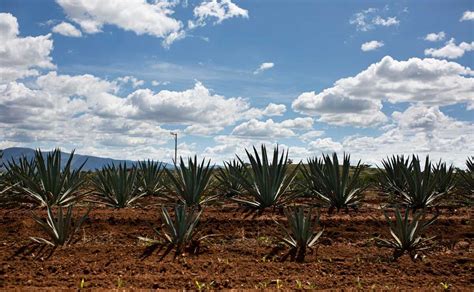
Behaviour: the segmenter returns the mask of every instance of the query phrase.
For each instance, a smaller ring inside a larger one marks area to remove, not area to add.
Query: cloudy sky
[[[461,165],[468,155],[474,154],[474,75],[473,67],[474,33],[474,8],[470,0],[390,1],[234,0],[147,0],[1,0],[0,5],[0,148],[19,146],[48,149],[61,146],[66,151],[124,159],[157,159],[170,162],[173,156],[173,138],[169,131],[178,132],[180,156],[196,154],[211,158],[217,163],[231,158],[253,145],[277,143],[288,148],[294,160],[334,151],[352,153],[352,158],[374,163],[390,154],[401,153],[427,154]]]

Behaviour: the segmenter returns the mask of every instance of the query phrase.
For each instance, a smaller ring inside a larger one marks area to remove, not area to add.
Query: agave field
[[[91,173],[72,168],[73,154],[66,163],[61,163],[61,150],[43,153],[38,149],[33,160],[23,159],[6,162],[0,175],[0,261],[0,288],[143,288],[147,289],[170,288],[203,290],[224,289],[327,289],[336,288],[367,289],[473,289],[474,273],[472,207],[474,196],[474,157],[466,157],[466,168],[458,169],[441,161],[432,161],[429,157],[407,156],[393,156],[381,161],[379,167],[370,167],[360,162],[351,164],[350,156],[333,154],[316,156],[296,164],[290,161],[287,152],[277,147],[271,150],[262,146],[246,150],[246,156],[225,162],[221,168],[208,159],[182,158],[170,169],[155,161],[142,161],[135,165],[110,165]]]

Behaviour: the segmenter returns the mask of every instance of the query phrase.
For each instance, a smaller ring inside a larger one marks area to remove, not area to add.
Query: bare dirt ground
[[[308,254],[304,264],[281,259],[288,249],[278,250],[278,229],[272,219],[282,220],[283,216],[271,212],[257,218],[247,217],[233,203],[222,206],[212,206],[205,209],[198,227],[202,234],[219,234],[201,243],[198,254],[185,254],[174,258],[173,252],[161,260],[162,250],[145,255],[146,245],[137,239],[138,236],[155,236],[150,226],[159,227],[159,206],[116,210],[97,206],[89,215],[90,219],[84,224],[72,245],[58,249],[47,259],[23,252],[22,248],[31,242],[28,236],[44,236],[30,217],[30,209],[0,209],[0,289],[78,288],[82,280],[85,288],[141,288],[152,289],[165,288],[190,289],[207,288],[212,289],[273,288],[294,289],[299,288],[322,289],[346,288],[357,289],[419,289],[442,290],[444,285],[461,290],[474,290],[474,260],[472,250],[474,231],[472,223],[472,209],[464,208],[452,210],[442,209],[440,218],[430,227],[428,235],[438,235],[436,247],[422,260],[414,262],[406,255],[395,262],[390,261],[391,250],[375,247],[374,236],[389,236],[388,228],[381,211],[376,204],[366,204],[357,212],[341,213],[329,216],[323,212],[320,223],[326,228],[317,248]],[[85,213],[85,208],[77,208],[76,214]]]

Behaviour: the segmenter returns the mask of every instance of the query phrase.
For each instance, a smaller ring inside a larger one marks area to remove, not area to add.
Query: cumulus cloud
[[[260,117],[266,114],[275,115],[274,105],[270,105],[270,108],[262,109],[252,108],[246,99],[238,97],[227,98],[218,94],[214,94],[200,82],[196,82],[194,88],[183,91],[175,91],[163,90],[157,93],[147,89],[139,89],[127,96],[125,103],[133,108],[133,113],[130,117],[138,119],[150,119],[162,123],[166,123],[190,125],[194,124],[209,125],[222,129],[227,126],[231,125],[242,119],[253,117]]]
[[[275,138],[290,137],[296,134],[290,129],[286,128],[270,119],[263,121],[259,121],[255,119],[251,119],[235,127],[233,131],[232,130],[232,135],[237,136],[265,137],[272,139]]]
[[[357,30],[365,32],[373,29],[380,25],[385,27],[399,25],[400,21],[395,17],[388,17],[384,18],[377,13],[384,12],[388,10],[381,11],[376,8],[368,8],[368,9],[360,11],[354,14],[351,18],[349,22],[350,24],[355,25]]]
[[[442,32],[435,33],[431,33],[427,34],[424,38],[424,40],[434,42],[440,41],[444,40],[446,36],[445,32],[441,31]]]
[[[361,50],[365,52],[375,50],[384,46],[384,44],[382,41],[378,41],[374,40],[372,41],[366,42],[361,45]]]
[[[378,16],[373,19],[373,24],[383,26],[388,26],[399,25],[399,20],[395,17],[391,17],[385,18],[385,19],[379,16]]]
[[[227,19],[237,17],[248,18],[248,11],[238,6],[230,0],[207,0],[209,1],[204,1],[198,6],[194,8],[193,12],[196,19],[195,21],[189,21],[188,26],[191,30],[197,26],[204,26],[207,19],[214,19],[214,24],[218,24]]]
[[[9,13],[0,13],[0,43],[0,83],[4,83],[31,76],[35,76],[39,74],[38,69],[52,69],[56,68],[52,61],[50,54],[53,48],[53,42],[50,38],[50,34],[35,37],[31,36],[25,37],[19,37],[19,27],[16,17]]]
[[[427,55],[439,58],[443,58],[454,59],[462,57],[465,53],[474,50],[474,42],[469,43],[463,42],[457,45],[453,37],[447,42],[446,42],[445,46],[437,49],[431,48],[427,49],[423,52]]]
[[[156,86],[165,85],[163,86],[170,84],[170,82],[168,81],[162,81],[152,80],[151,82],[152,86]]]
[[[81,31],[71,24],[66,22],[62,22],[59,24],[55,25],[52,29],[53,32],[56,33],[66,36],[73,37],[81,37],[82,35]]]
[[[104,25],[114,25],[124,30],[133,32],[139,35],[145,34],[165,39],[164,46],[169,45],[174,41],[183,37],[182,26],[182,22],[172,17],[173,12],[172,8],[176,3],[168,1],[161,1],[149,2],[145,0],[129,0],[125,1],[105,0],[55,0],[63,9],[70,20],[78,24],[85,33],[92,34],[101,32]]]
[[[255,137],[272,139],[277,138],[291,137],[296,135],[295,130],[297,131],[305,129],[311,129],[313,124],[313,118],[297,118],[295,119],[291,119],[285,120],[281,122],[274,122],[271,118],[265,121],[261,121],[254,119],[244,122],[235,127],[232,132],[232,135],[239,137]]]
[[[262,115],[269,116],[282,116],[286,111],[286,106],[282,104],[279,104],[269,103],[266,108],[263,110]]]
[[[336,81],[332,87],[325,89],[321,93],[311,92],[304,92],[293,101],[292,108],[297,112],[313,116],[319,116],[319,121],[340,125],[368,126],[385,122],[387,118],[381,111],[383,101],[394,103],[404,102],[421,103],[428,105],[447,105],[459,103],[471,104],[474,99],[474,71],[457,63],[444,60],[411,58],[405,61],[397,61],[387,55],[380,61],[371,65],[365,70],[353,77],[343,78]]]
[[[255,75],[267,70],[268,70],[274,67],[274,63],[270,62],[265,62],[261,64],[253,73]]]
[[[474,20],[474,11],[468,11],[470,10],[466,11],[465,11],[462,16],[460,20],[461,21],[470,21]]]
[[[319,138],[309,143],[309,149],[313,152],[329,153],[336,152],[340,152],[344,149],[343,148],[342,144],[338,142],[332,140],[332,138]]]
[[[324,135],[325,132],[324,131],[316,130],[312,130],[300,135],[299,134],[299,139],[304,142],[309,142],[323,135]]]
[[[394,123],[392,127],[382,134],[374,137],[362,136],[354,136],[346,138],[342,143],[344,150],[369,163],[374,164],[379,164],[381,159],[392,154],[404,154],[409,155],[414,153],[423,156],[429,154],[432,159],[443,159],[458,166],[462,166],[467,156],[472,154],[474,150],[474,146],[470,142],[474,137],[474,125],[468,122],[458,121],[446,115],[436,106],[428,106],[417,104],[409,107],[403,112],[394,112],[392,115]]]
[[[129,84],[133,87],[131,88],[136,88],[144,85],[145,82],[142,80],[140,80],[133,76],[123,76],[125,77],[120,77],[115,80],[120,84],[124,85]]]

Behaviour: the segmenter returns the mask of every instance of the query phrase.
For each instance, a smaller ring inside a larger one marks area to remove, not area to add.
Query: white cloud
[[[434,42],[440,41],[444,40],[446,36],[445,32],[441,31],[442,32],[434,33],[430,33],[425,36],[424,40]]]
[[[142,80],[140,80],[133,76],[123,76],[125,77],[120,77],[116,79],[117,82],[122,85],[131,84],[132,88],[136,88],[144,85],[145,82]]]
[[[62,23],[58,24],[52,28],[53,33],[57,33],[65,36],[74,37],[81,37],[82,35],[81,31],[71,24],[66,22],[60,22]]]
[[[462,42],[457,46],[453,37],[447,42],[446,42],[445,46],[437,49],[431,48],[424,50],[425,55],[434,56],[432,57],[442,58],[455,59],[463,56],[467,52],[474,50],[474,42],[468,43]]]
[[[152,80],[151,82],[152,86],[158,86],[162,85],[165,86],[171,83],[168,81],[162,81]]]
[[[286,106],[282,104],[277,104],[271,103],[264,109],[262,114],[266,116],[282,116],[286,111]]]
[[[173,12],[172,8],[177,3],[166,1],[157,1],[151,3],[145,0],[129,0],[125,1],[105,0],[56,0],[58,4],[62,7],[70,20],[80,25],[83,32],[92,34],[101,32],[104,25],[114,25],[126,31],[132,31],[138,35],[146,34],[165,39],[164,45],[168,46],[174,41],[183,37],[182,27],[182,23],[178,20],[172,17]]]
[[[259,121],[255,119],[251,119],[251,120],[244,122],[233,129],[232,135],[239,137],[265,137],[270,139],[288,137],[295,136],[295,132],[290,129],[286,128],[270,119],[263,121]]]
[[[237,97],[227,98],[221,95],[213,94],[202,83],[197,82],[193,88],[183,91],[175,91],[163,90],[157,93],[147,89],[139,89],[129,95],[125,100],[126,105],[132,107],[133,113],[128,117],[136,119],[145,119],[163,123],[190,125],[198,124],[203,125],[211,125],[215,128],[223,129],[225,127],[233,124],[240,120],[251,117],[260,117],[265,115],[265,110],[252,108],[245,98]],[[270,109],[266,109],[268,114],[276,114],[270,110],[274,106],[270,106]]]
[[[299,136],[299,139],[304,142],[309,142],[323,135],[324,135],[325,132],[323,131],[315,130],[311,130]]]
[[[38,69],[52,69],[56,67],[52,62],[52,58],[50,54],[53,48],[53,42],[50,38],[51,34],[33,37],[32,36],[24,37],[19,37],[19,29],[16,17],[9,13],[0,13],[0,43],[0,84],[30,76],[35,76],[39,74]]]
[[[391,17],[385,18],[385,19],[379,16],[378,16],[373,19],[373,24],[383,26],[388,26],[399,25],[399,20],[395,17]]]
[[[278,138],[291,137],[296,135],[295,130],[297,131],[305,129],[311,129],[313,124],[313,118],[297,118],[295,119],[291,119],[285,120],[281,122],[274,122],[271,118],[265,121],[261,121],[254,119],[244,122],[234,128],[231,134],[238,137],[262,137],[270,139]]]
[[[198,6],[194,8],[193,12],[196,19],[195,21],[189,21],[188,26],[191,30],[197,26],[204,26],[206,23],[206,19],[212,18],[215,19],[214,24],[218,24],[227,19],[235,17],[239,17],[248,18],[248,11],[238,6],[230,0],[207,0],[209,1],[204,1]]]
[[[293,101],[292,108],[297,112],[313,116],[314,115],[320,116],[319,121],[340,125],[368,126],[386,121],[386,117],[381,111],[383,100],[391,103],[408,102],[415,103],[419,102],[428,105],[447,105],[459,103],[467,103],[472,105],[474,97],[474,71],[457,63],[444,60],[411,58],[406,61],[397,61],[387,55],[380,61],[371,65],[365,70],[353,77],[343,78],[335,82],[334,86],[326,89],[319,93],[311,92],[304,92]]]
[[[261,64],[258,69],[256,69],[253,73],[254,75],[255,73],[255,75],[267,70],[268,70],[274,67],[274,63],[270,62],[265,62]]]
[[[297,112],[309,115],[320,115],[319,121],[337,125],[372,126],[378,125],[386,121],[386,117],[381,111],[382,105],[380,101],[362,98],[345,96],[338,93],[339,89],[333,87],[325,90],[317,95],[315,92],[307,92],[300,94],[292,104],[292,108]]]
[[[356,26],[357,31],[368,31],[380,26],[388,27],[389,26],[399,25],[400,21],[395,17],[390,17],[384,18],[376,14],[381,11],[379,9],[373,8],[369,8],[356,13],[351,17],[349,23]],[[388,11],[388,9],[384,9],[382,12]]]
[[[378,41],[374,40],[372,41],[366,42],[361,45],[361,50],[365,52],[375,50],[384,46],[384,44],[382,41]]]
[[[466,11],[465,11],[462,16],[460,20],[461,21],[470,21],[474,20],[474,11],[468,11],[470,10]]]
[[[345,151],[347,151],[366,162],[373,164],[380,164],[380,160],[389,155],[396,154],[403,154],[407,155],[416,154],[423,156],[429,154],[433,160],[442,159],[450,163],[454,163],[458,166],[463,166],[466,158],[473,153],[474,147],[471,142],[474,138],[474,124],[467,122],[458,121],[446,115],[436,106],[431,107],[418,104],[411,106],[403,112],[394,112],[392,115],[394,123],[392,128],[388,129],[385,133],[375,137],[359,136],[354,136],[346,138],[342,143]]]
[[[340,152],[344,149],[341,143],[332,140],[332,138],[324,138],[322,139],[317,139],[309,143],[309,149],[313,152],[320,152],[325,153]]]

